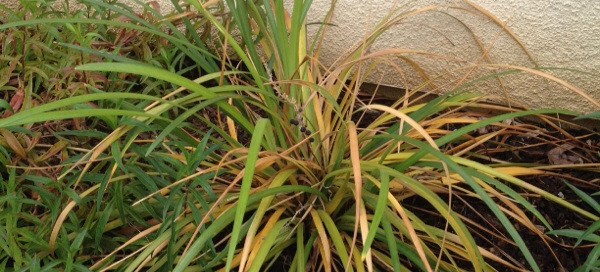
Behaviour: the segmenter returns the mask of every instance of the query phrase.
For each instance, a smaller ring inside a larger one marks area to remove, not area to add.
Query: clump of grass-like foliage
[[[365,39],[329,68],[319,62],[321,34],[309,45],[306,33],[306,16],[312,1],[295,0],[288,13],[280,1],[255,1],[233,0],[200,2],[190,0],[183,6],[174,1],[176,14],[165,17],[147,5],[143,17],[127,8],[95,0],[84,0],[92,14],[63,15],[51,13],[28,20],[12,18],[0,27],[0,35],[31,35],[28,43],[43,43],[44,56],[26,58],[18,53],[26,44],[5,42],[1,56],[22,61],[9,72],[19,82],[35,81],[51,94],[58,87],[48,84],[60,69],[74,68],[74,77],[60,80],[74,83],[73,92],[47,100],[30,98],[41,105],[15,108],[5,100],[2,105],[16,110],[0,120],[0,160],[4,163],[1,204],[0,267],[31,270],[52,268],[133,271],[261,271],[265,270],[384,271],[486,271],[497,269],[541,271],[521,232],[533,233],[550,248],[556,244],[557,234],[578,239],[577,245],[598,241],[599,203],[571,183],[565,183],[588,207],[562,198],[524,179],[531,176],[558,176],[569,179],[559,171],[572,168],[597,174],[597,159],[581,158],[580,165],[550,165],[514,163],[494,155],[530,149],[526,146],[512,148],[505,140],[512,137],[534,138],[537,146],[557,146],[567,140],[585,152],[599,153],[598,147],[584,143],[598,134],[588,130],[584,136],[574,137],[560,127],[569,123],[561,118],[578,114],[562,110],[530,110],[493,104],[476,95],[461,92],[480,78],[469,78],[473,68],[494,71],[486,77],[494,79],[519,72],[547,78],[589,99],[583,91],[538,69],[490,63],[466,64],[467,72],[449,93],[424,103],[416,96],[441,75],[428,75],[411,56],[440,58],[434,54],[398,49],[371,52],[371,46],[384,31],[407,18],[442,8],[434,6],[412,11],[391,13]],[[384,105],[359,97],[360,87],[380,58],[402,57],[424,81],[398,100]],[[558,230],[531,202],[539,197],[590,221],[589,229]],[[479,205],[498,222],[496,228],[484,233],[483,226],[452,209],[455,198]],[[506,241],[518,250],[521,262],[481,241],[487,235]],[[589,271],[598,261],[599,246],[594,247],[582,270]],[[6,83],[1,89],[5,98],[22,89]],[[428,212],[405,205],[410,198],[420,201]],[[523,117],[538,118],[540,125],[522,124]],[[29,76],[26,70],[41,66],[40,77]],[[474,5],[468,11],[496,20]],[[330,12],[318,33],[325,33],[332,17]],[[127,36],[133,44],[118,43]],[[432,223],[427,213],[440,219]],[[88,75],[104,78],[99,83]]]

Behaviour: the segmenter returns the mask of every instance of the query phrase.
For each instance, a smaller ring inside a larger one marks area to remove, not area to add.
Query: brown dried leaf
[[[11,81],[11,78],[14,71],[18,62],[17,60],[13,60],[11,61],[10,61],[8,66],[1,69],[0,70],[0,87],[3,86],[4,86]]]
[[[549,160],[550,164],[557,165],[572,164],[579,163],[581,162],[580,158],[579,158],[575,156],[570,156],[566,154],[566,152],[575,148],[576,147],[572,145],[567,143],[568,144],[563,144],[550,150],[547,155]]]
[[[35,161],[42,162],[46,160],[60,152],[66,148],[68,144],[67,142],[61,140],[55,144],[44,154],[38,158]]]
[[[151,1],[147,3],[150,7],[159,13],[163,13],[161,11],[161,7],[159,2],[157,1]]]
[[[12,111],[6,110],[2,116],[2,118],[10,117],[13,113],[18,111],[21,107],[23,103],[24,99],[24,92],[22,88],[19,88],[15,94],[14,94],[9,103],[12,109]]]
[[[25,150],[21,145],[16,137],[12,133],[5,129],[0,129],[0,133],[6,142],[9,148],[11,148],[14,153],[18,156],[22,158],[27,158],[27,155]]]

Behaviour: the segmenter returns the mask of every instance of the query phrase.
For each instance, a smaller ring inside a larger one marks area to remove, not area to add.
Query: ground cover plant
[[[332,23],[330,12],[313,41],[307,41],[306,16],[312,1],[295,1],[286,9],[278,1],[173,1],[176,13],[163,17],[156,6],[140,4],[142,12],[103,1],[85,0],[86,13],[59,13],[40,3],[10,14],[0,27],[0,35],[32,38],[7,40],[2,46],[2,61],[8,63],[2,87],[5,115],[0,121],[2,170],[0,232],[0,266],[2,270],[185,271],[342,271],[548,271],[554,269],[589,271],[597,270],[600,251],[598,190],[599,134],[570,120],[579,113],[553,109],[528,110],[518,106],[501,106],[467,91],[483,80],[510,80],[510,74],[528,73],[557,83],[596,105],[600,104],[577,87],[553,76],[547,69],[497,64],[485,57],[490,45],[481,44],[482,63],[455,60],[464,76],[444,84],[450,93],[425,102],[419,93],[447,77],[428,74],[412,56],[450,60],[432,53],[395,49],[372,52],[371,47],[386,30],[409,18],[433,11],[443,14],[450,7],[433,6],[417,10],[391,12],[373,31],[328,68],[320,62],[321,41]],[[412,69],[398,68],[398,74],[413,73],[423,79],[404,96],[393,101],[361,96],[360,87],[377,63],[399,57]],[[463,6],[451,7],[496,22],[496,18],[467,1]],[[27,46],[39,46],[46,54],[28,55]],[[69,69],[74,76],[56,80],[60,69]],[[74,86],[60,96],[55,93],[63,86]],[[12,100],[23,92],[22,106]],[[573,250],[581,260],[571,261]],[[488,72],[483,76],[475,74],[474,70]],[[580,118],[597,118],[594,113]]]

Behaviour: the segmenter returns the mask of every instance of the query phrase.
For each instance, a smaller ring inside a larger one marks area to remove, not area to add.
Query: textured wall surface
[[[507,25],[523,43],[540,67],[557,67],[584,70],[590,74],[577,73],[561,70],[551,70],[550,73],[568,81],[584,90],[595,99],[600,100],[600,1],[594,0],[573,1],[566,0],[520,1],[474,0],[473,2],[492,13]],[[481,52],[465,25],[478,36],[489,51],[490,58],[497,63],[505,63],[533,67],[534,65],[515,42],[495,24],[481,15],[453,9],[442,10],[455,17],[437,12],[431,12],[416,16],[394,27],[381,37],[373,49],[402,48],[438,53],[472,62],[481,61]],[[394,6],[394,1],[368,0],[340,0],[336,6],[333,23],[338,26],[330,28],[326,38],[323,55],[327,63],[331,63],[349,47],[365,36]],[[494,80],[477,86],[477,91],[502,96],[506,93],[511,99],[535,107],[560,107],[583,112],[598,111],[598,107],[555,83],[537,77],[520,74],[504,77],[501,84]],[[424,59],[420,62],[433,74],[451,71],[449,79],[463,76],[464,72],[451,72],[458,64],[441,60]],[[434,4],[443,4],[465,6],[461,1],[400,0],[395,1],[400,10],[408,11]],[[370,79],[397,86],[404,86],[400,76],[388,65]],[[309,21],[319,21],[328,10],[330,0],[316,0],[311,10]],[[447,90],[454,86],[437,86]]]
[[[532,54],[535,61],[540,67],[557,67],[584,70],[589,74],[560,70],[550,70],[551,74],[558,76],[581,88],[596,99],[600,100],[600,0],[545,0],[529,1],[507,0],[471,0],[476,4],[491,12],[509,27]],[[500,27],[479,14],[450,8],[415,16],[393,27],[380,38],[373,49],[400,48],[430,52],[445,55],[447,59],[414,57],[431,75],[445,74],[444,80],[437,81],[440,90],[452,89],[454,85],[440,82],[449,82],[464,75],[464,71],[456,71],[457,67],[480,61],[482,53],[470,31],[475,34],[489,51],[490,58],[497,63],[507,63],[530,67],[534,66],[521,49]],[[458,0],[338,0],[333,19],[334,26],[329,28],[322,50],[322,56],[325,64],[330,65],[349,48],[358,42],[395,6],[401,11],[408,11],[434,4],[468,6]],[[535,107],[560,107],[583,112],[596,111],[600,109],[559,85],[537,77],[519,74],[505,77],[500,82],[493,80],[476,85],[476,91],[502,96],[508,95],[511,99]],[[418,81],[408,76],[405,80],[388,65],[381,65],[375,74],[368,77],[373,81],[395,86],[414,88]],[[320,22],[330,6],[330,0],[315,0],[308,17],[308,22]],[[170,0],[157,0],[161,5],[163,12],[169,10]],[[309,32],[314,33],[318,26],[310,25]],[[400,61],[396,61],[397,67],[408,68]],[[449,57],[465,62],[449,61]],[[15,0],[0,0],[5,3]]]

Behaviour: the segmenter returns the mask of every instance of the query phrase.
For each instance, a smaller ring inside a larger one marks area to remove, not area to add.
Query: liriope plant
[[[368,271],[391,270],[489,271],[499,266],[513,270],[540,270],[515,224],[538,235],[542,240],[551,240],[535,222],[550,230],[554,228],[521,192],[545,198],[595,222],[599,216],[522,180],[522,176],[549,174],[549,170],[497,161],[487,165],[471,152],[493,139],[511,133],[505,121],[524,117],[574,113],[562,110],[518,110],[485,102],[478,96],[460,91],[482,78],[453,82],[453,92],[424,103],[412,98],[415,93],[432,84],[435,77],[424,75],[424,83],[388,106],[359,100],[359,87],[374,67],[370,61],[399,55],[417,71],[425,71],[407,55],[442,58],[435,54],[398,49],[369,52],[379,36],[399,21],[440,8],[433,6],[404,13],[391,13],[372,33],[329,68],[319,62],[321,35],[309,46],[306,31],[306,16],[312,1],[296,1],[287,9],[282,2],[226,0],[228,15],[217,17],[218,1],[187,1],[190,10],[176,17],[190,30],[186,34],[165,18],[160,26],[142,20],[126,9],[105,7],[131,19],[134,23],[87,19],[44,19],[1,25],[0,29],[45,23],[60,24],[76,22],[139,30],[163,38],[198,66],[202,75],[192,80],[177,72],[78,47],[82,51],[109,58],[112,62],[79,65],[77,71],[128,73],[170,83],[174,90],[160,97],[135,93],[101,92],[64,99],[18,113],[0,121],[0,128],[10,129],[31,123],[87,117],[109,118],[115,126],[93,148],[73,150],[74,158],[64,165],[57,181],[67,181],[62,209],[51,214],[52,226],[46,229],[49,238],[39,256],[76,256],[93,270],[147,271],[280,270]],[[516,245],[527,266],[501,256],[477,243],[471,223],[452,208],[453,196],[476,200],[500,222],[504,238]],[[489,74],[490,80],[523,71],[552,80],[593,101],[581,90],[538,69],[483,63],[460,69],[499,68],[505,71]],[[424,201],[446,224],[434,225],[403,203],[412,197]],[[211,27],[222,48],[220,52],[212,52],[195,30],[198,20]],[[109,108],[73,109],[75,105],[97,100],[106,101]],[[471,109],[494,109],[498,114],[479,119],[468,116]],[[96,248],[79,249],[83,241],[94,241]],[[321,27],[326,30],[331,18],[329,13]],[[468,137],[475,130],[486,131],[477,137]],[[489,15],[474,7],[471,11]],[[162,28],[168,28],[173,34],[165,34]],[[184,10],[174,1],[177,10]]]

